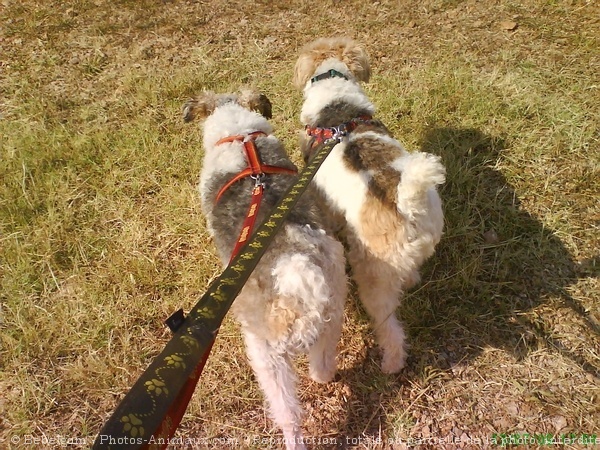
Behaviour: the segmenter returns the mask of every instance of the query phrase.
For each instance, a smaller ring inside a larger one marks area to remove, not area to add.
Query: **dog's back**
[[[203,210],[209,220],[210,230],[215,239],[220,256],[224,263],[228,260],[240,230],[251,201],[251,193],[255,183],[252,177],[241,178],[224,191],[217,202],[217,196],[222,187],[240,172],[248,166],[242,141],[236,141],[214,146],[215,138],[208,137],[215,131],[209,128],[231,121],[226,130],[226,134],[239,135],[257,130],[271,130],[265,118],[234,103],[217,108],[205,122],[205,154],[200,186]],[[266,187],[261,205],[258,212],[257,223],[262,222],[268,213],[277,203],[288,188],[297,180],[297,176],[288,174],[265,174],[263,181]],[[256,137],[255,142],[258,156],[263,164],[297,171],[296,166],[292,163],[280,141],[273,135]],[[303,207],[294,209],[290,215],[288,221],[315,225],[315,214],[313,209],[302,199]]]
[[[343,259],[339,244],[324,233],[315,204],[311,201],[310,193],[301,197],[287,218],[283,229],[274,237],[269,249],[233,306],[233,311],[237,318],[281,350],[290,353],[307,350],[320,332],[321,318],[315,321],[310,312],[328,315],[328,294],[314,291],[328,285],[326,281],[331,264]],[[223,264],[228,261],[241,229],[249,207],[255,181],[250,176],[237,181],[225,191],[216,202],[217,195],[225,184],[248,165],[241,140],[215,146],[205,145],[205,161],[212,160],[203,167],[201,185],[203,209],[209,218],[210,228]],[[292,184],[297,181],[297,176],[288,174],[266,174],[263,180],[265,184],[264,196],[257,214],[257,224],[262,222]],[[256,128],[258,119],[253,112],[233,103],[218,108],[206,121],[205,128],[222,124],[224,120],[233,121],[228,128],[235,133],[244,133],[250,130],[244,123],[251,121]],[[296,169],[280,141],[273,134],[255,138],[256,153],[263,164],[291,169]],[[294,328],[305,329],[305,333],[293,333]],[[307,276],[313,280],[310,284],[304,280]],[[323,302],[310,304],[316,300]],[[316,323],[308,324],[309,319]]]

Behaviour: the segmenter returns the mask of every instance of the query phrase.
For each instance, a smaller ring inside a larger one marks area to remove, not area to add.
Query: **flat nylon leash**
[[[163,350],[143,373],[119,404],[96,438],[92,449],[163,449],[167,447],[186,409],[222,322],[235,299],[268,247],[273,238],[283,225],[287,216],[305,190],[325,159],[342,137],[335,136],[318,148],[298,179],[286,192],[267,218],[233,259],[218,278],[212,282],[208,289],[174,333]]]

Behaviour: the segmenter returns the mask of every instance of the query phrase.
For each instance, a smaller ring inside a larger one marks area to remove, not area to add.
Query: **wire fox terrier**
[[[407,152],[381,122],[373,119],[375,108],[359,84],[369,80],[370,70],[367,54],[359,44],[349,38],[321,38],[303,48],[295,66],[293,83],[303,91],[304,97],[300,118],[305,128],[301,145],[305,160],[309,159],[315,147],[331,136],[340,134],[344,137],[332,150],[314,178],[321,204],[328,210],[331,225],[344,234],[349,247],[348,257],[361,301],[372,320],[378,344],[383,350],[382,371],[395,374],[404,367],[407,355],[404,329],[395,314],[401,294],[420,280],[419,269],[423,262],[434,253],[434,248],[441,238],[444,221],[440,198],[435,187],[445,181],[445,170],[439,157],[421,152]]]
[[[273,420],[282,429],[287,449],[305,449],[301,429],[301,407],[296,391],[297,379],[291,357],[300,353],[309,353],[309,377],[320,383],[331,381],[336,371],[336,347],[340,337],[347,286],[343,246],[325,232],[311,195],[308,191],[300,199],[232,306],[232,312],[241,325],[249,360],[267,400]],[[236,177],[249,166],[243,142],[252,139],[261,164],[284,169],[279,173],[266,173],[260,180],[266,185],[257,220],[262,221],[297,177],[288,173],[297,169],[288,157],[281,142],[272,134],[272,128],[267,119],[271,117],[271,105],[266,96],[250,90],[234,94],[217,94],[206,92],[187,102],[184,108],[184,119],[189,122],[196,117],[204,120],[204,156],[199,188],[203,211],[223,264],[227,264],[241,229],[255,182],[251,177]]]

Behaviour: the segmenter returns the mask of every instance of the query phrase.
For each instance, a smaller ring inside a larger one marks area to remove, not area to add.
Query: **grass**
[[[296,50],[314,36],[348,34],[365,43],[372,57],[373,80],[366,88],[378,108],[378,115],[407,147],[442,155],[449,181],[442,187],[447,230],[435,256],[423,268],[423,284],[407,294],[399,314],[406,323],[412,348],[408,367],[400,376],[383,376],[366,316],[353,296],[349,301],[339,357],[340,381],[324,386],[313,385],[301,371],[300,392],[306,411],[306,434],[320,439],[314,448],[330,448],[332,439],[351,448],[391,448],[402,439],[459,439],[468,448],[496,433],[598,434],[600,361],[598,255],[600,132],[598,5],[578,0],[567,3],[532,0],[484,5],[479,2],[427,0],[416,9],[392,1],[328,3],[327,14],[315,14],[314,7],[296,0],[275,6],[267,2],[156,3],[152,2],[8,2],[0,12],[0,178],[0,447],[30,448],[26,436],[83,439],[77,446],[86,449],[119,400],[170,337],[161,322],[180,306],[189,309],[220,270],[199,209],[195,188],[202,156],[199,127],[183,125],[179,111],[186,98],[202,89],[232,90],[243,84],[257,84],[274,102],[274,126],[296,162],[300,160],[296,137],[301,96],[290,87]],[[261,395],[246,360],[237,325],[227,319],[178,436],[206,438],[202,448],[223,448],[223,439],[235,439],[242,448],[272,448],[280,436],[265,416]],[[515,31],[503,30],[499,23],[510,18],[519,24]],[[423,448],[439,448],[432,440]],[[36,448],[55,448],[40,442]]]

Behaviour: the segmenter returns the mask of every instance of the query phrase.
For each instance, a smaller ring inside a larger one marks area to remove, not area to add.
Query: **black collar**
[[[331,69],[326,72],[312,78],[311,79],[311,83],[313,83],[326,79],[337,77],[342,78],[346,80],[349,78],[337,70]]]

